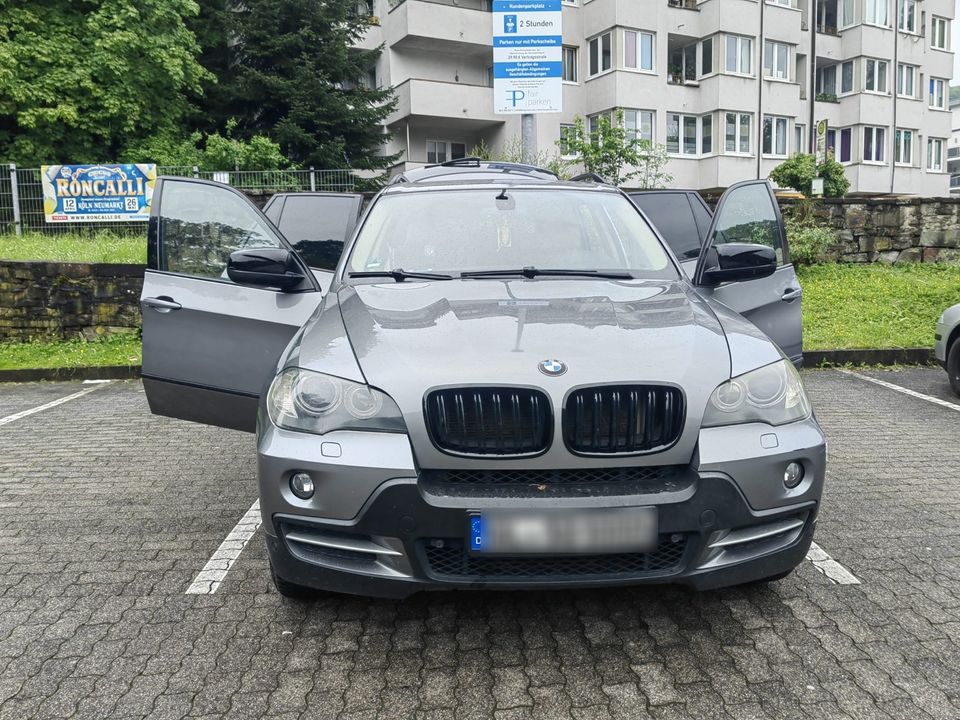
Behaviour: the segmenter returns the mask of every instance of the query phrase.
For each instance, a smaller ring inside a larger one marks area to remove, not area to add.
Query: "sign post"
[[[816,128],[816,163],[818,166],[824,163],[827,158],[827,143],[828,121],[825,119],[818,122]]]
[[[521,114],[521,137],[524,160],[530,162],[536,154],[536,143],[534,113],[562,112],[562,0],[493,0],[493,60],[494,112],[498,114]]]

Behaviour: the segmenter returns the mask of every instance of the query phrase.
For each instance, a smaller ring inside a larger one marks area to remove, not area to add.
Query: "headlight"
[[[712,393],[701,426],[709,427],[754,422],[760,422],[772,425],[780,425],[809,417],[810,407],[798,373],[792,363],[786,360],[777,362],[747,373],[722,384]]]
[[[336,430],[372,430],[392,432],[405,432],[405,425],[396,403],[385,394],[368,386],[321,373],[289,367],[274,378],[267,395],[267,411],[272,422],[282,428],[318,434],[323,434]]]

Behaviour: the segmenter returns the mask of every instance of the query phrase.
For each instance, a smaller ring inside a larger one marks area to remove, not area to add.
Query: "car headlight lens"
[[[761,422],[773,425],[779,425],[803,419],[810,415],[810,406],[797,371],[790,361],[783,360],[744,374],[720,385],[711,395],[702,423],[702,427],[709,427],[754,422]]]
[[[269,416],[274,425],[287,429],[318,434],[323,434],[336,430],[372,430],[392,432],[405,432],[406,428],[401,413],[395,402],[385,394],[368,386],[333,376],[298,368],[288,368],[276,376],[269,389],[266,403]]]

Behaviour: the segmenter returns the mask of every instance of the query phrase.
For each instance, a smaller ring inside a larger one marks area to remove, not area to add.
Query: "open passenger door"
[[[776,343],[787,357],[796,363],[802,362],[802,328],[801,307],[802,291],[793,266],[790,262],[785,227],[772,187],[767,180],[752,180],[733,185],[721,197],[701,250],[694,275],[694,281],[702,295],[712,297],[747,318]],[[749,253],[749,245],[760,245],[772,248],[776,255],[776,269],[773,273],[751,279],[717,283],[716,279],[727,263],[734,262],[734,251]]]
[[[141,298],[143,325],[143,384],[152,413],[241,430],[254,431],[258,397],[275,374],[278,356],[323,298],[317,280],[271,222],[239,191],[219,183],[190,178],[158,178],[154,193],[148,234],[148,261]]]

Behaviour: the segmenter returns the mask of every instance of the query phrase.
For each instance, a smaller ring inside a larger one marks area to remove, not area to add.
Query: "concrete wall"
[[[25,340],[33,338],[56,339],[82,337],[91,339],[108,334],[136,332],[140,324],[139,298],[143,280],[144,266],[132,265],[39,262],[17,262],[0,260],[0,341]]]

